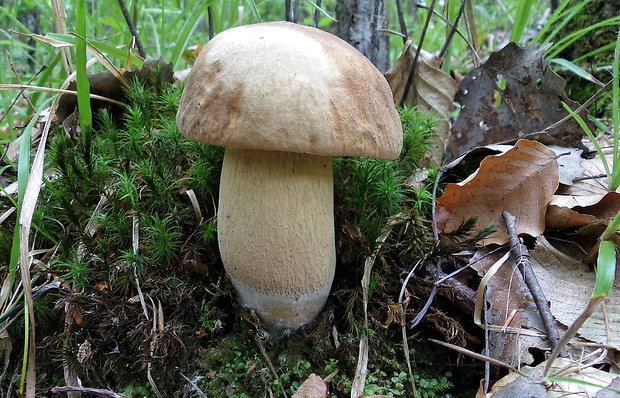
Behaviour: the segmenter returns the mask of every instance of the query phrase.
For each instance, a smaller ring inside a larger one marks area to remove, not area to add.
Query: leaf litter
[[[513,258],[506,259],[507,248],[499,247],[508,241],[501,217],[502,211],[510,211],[516,216],[518,233],[531,249],[532,267],[547,299],[557,326],[565,331],[589,304],[596,274],[592,267],[601,234],[610,220],[620,211],[620,193],[607,191],[607,177],[600,157],[588,158],[584,153],[583,132],[574,120],[558,124],[566,115],[562,101],[574,109],[580,106],[564,95],[564,81],[550,69],[543,57],[544,49],[524,48],[511,44],[490,57],[487,62],[467,75],[461,84],[455,100],[462,105],[448,141],[446,159],[456,159],[442,169],[450,179],[479,162],[479,167],[460,183],[448,183],[436,204],[434,221],[444,234],[459,230],[468,219],[477,218],[475,233],[491,223],[499,227],[495,235],[480,242],[483,247],[465,265],[477,271],[481,279],[488,271],[494,273],[483,279],[486,308],[483,325],[488,334],[486,355],[512,368],[540,364],[541,355],[550,350],[537,309]],[[612,294],[584,325],[565,349],[573,359],[598,355],[591,363],[613,365],[620,334],[617,282]],[[542,382],[542,368],[537,367],[535,380],[512,374],[521,384],[498,382],[494,390],[485,395],[482,389],[477,396],[521,396],[529,390],[528,396],[561,396],[559,391],[572,392],[577,396],[604,395],[602,388],[611,383],[610,373],[603,372],[605,382],[594,390],[559,384],[549,390]],[[578,361],[560,358],[554,366],[574,366],[573,370],[564,373],[573,376],[581,367]],[[508,150],[492,144],[513,141],[521,137],[531,138],[539,142],[521,140]],[[598,373],[592,378],[582,377],[591,382],[602,375]],[[551,245],[546,237],[552,238],[557,248]]]

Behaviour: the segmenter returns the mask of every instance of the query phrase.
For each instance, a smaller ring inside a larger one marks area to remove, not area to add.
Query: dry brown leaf
[[[545,231],[545,214],[548,203],[559,184],[559,172],[554,152],[538,142],[519,140],[513,149],[501,155],[487,157],[481,162],[479,170],[469,181],[459,184],[448,184],[443,194],[437,201],[436,218],[439,227],[445,232],[454,231],[465,221],[473,217],[478,217],[477,231],[491,224],[503,226],[502,211],[509,211],[518,219],[517,232],[537,236]],[[495,235],[485,240],[485,244],[494,243],[503,244],[509,241],[504,228],[500,227]]]
[[[549,205],[546,212],[545,223],[547,228],[573,228],[585,226],[597,220],[595,216],[579,213],[566,207],[562,207],[553,205]]]
[[[601,393],[605,391],[601,387],[612,385],[617,376],[611,373],[564,358],[559,358],[552,366],[552,374],[559,372],[564,376],[575,381],[559,381],[549,384],[543,382],[543,372],[546,362],[541,363],[535,367],[526,366],[520,369],[524,376],[514,372],[509,374],[496,382],[487,396],[491,398],[512,398],[517,397],[540,398],[565,398],[569,397],[576,398],[605,397]],[[609,397],[617,397],[617,394],[613,393]]]
[[[546,297],[551,303],[551,310],[556,320],[564,325],[569,326],[586,307],[595,284],[595,272],[581,262],[552,249],[543,239],[531,253],[531,263]],[[620,287],[617,280],[608,299],[584,325],[579,331],[579,335],[593,342],[610,346],[620,350]]]
[[[566,102],[573,110],[579,106],[564,95],[565,81],[551,69],[543,57],[545,50],[532,47],[523,49],[512,42],[499,51],[492,54],[485,64],[467,74],[461,83],[455,101],[461,104],[462,108],[454,124],[450,138],[448,157],[455,158],[477,146],[517,139],[526,134],[538,132],[550,126],[567,115],[561,103]],[[579,145],[584,130],[572,119],[539,138],[541,142],[574,146]],[[585,112],[581,116],[587,120]]]
[[[453,108],[453,101],[459,85],[447,74],[440,69],[442,61],[429,52],[421,50],[418,59],[412,83],[407,96],[403,102],[403,97],[416,52],[417,46],[408,41],[401,56],[397,61],[393,69],[387,72],[385,76],[392,90],[395,103],[399,104],[403,103],[412,106],[416,106],[423,111],[436,113],[440,118],[435,127],[437,135],[431,151],[431,160],[437,164],[441,164],[444,152],[446,137],[450,128],[450,114]]]
[[[591,159],[585,160],[581,163],[583,170],[581,178],[570,186],[562,187],[551,200],[550,204],[552,205],[571,208],[592,206],[600,202],[608,192],[608,181],[604,167],[599,157]],[[611,165],[612,159],[611,154],[606,159]]]
[[[561,186],[551,200],[547,215],[547,226],[551,228],[565,228],[582,227],[601,220],[606,221],[614,217],[620,210],[620,192],[608,192],[608,180],[602,163],[599,157],[581,161],[582,174],[576,178],[571,186]],[[612,156],[608,154],[607,161],[612,164]]]
[[[585,159],[581,156],[583,151],[582,149],[572,148],[567,148],[554,145],[547,146],[554,151],[558,157],[557,159],[560,172],[560,183],[566,185],[573,185],[575,180],[584,175],[584,170],[581,164]]]

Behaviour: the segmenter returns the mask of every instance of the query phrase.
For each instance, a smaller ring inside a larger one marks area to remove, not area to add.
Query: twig
[[[437,0],[432,0],[422,33],[417,47],[416,52],[406,84],[403,93],[403,95],[400,102],[400,106],[404,105],[405,101],[409,94],[409,92],[413,83],[413,79],[415,74],[416,65],[422,48],[431,18],[433,14],[434,8]]]
[[[8,50],[6,49],[5,48],[5,52],[11,68],[15,77],[16,77],[18,84],[22,84],[21,78],[20,78],[19,74],[16,69],[12,58]],[[27,96],[23,90],[21,91],[20,92],[21,96],[26,100],[32,109],[36,112],[36,108],[35,107],[32,103],[29,97],[30,96]],[[33,80],[36,75],[30,79],[29,84]]]
[[[66,16],[64,1],[60,0],[51,0],[54,17],[54,22],[57,33],[64,34],[68,33],[67,29]],[[73,62],[72,62],[70,50],[68,47],[61,47],[60,51],[64,69],[67,74],[70,74],[74,72]]]
[[[94,395],[99,397],[118,398],[129,398],[123,394],[119,394],[109,390],[105,389],[92,388],[77,386],[62,386],[52,387],[51,392],[55,394],[59,393],[68,392],[81,392]]]
[[[209,40],[213,39],[214,35],[214,25],[212,11],[212,7],[210,4],[207,8],[208,29]]]
[[[163,398],[163,396],[159,390],[153,378],[151,373],[152,363],[151,359],[154,358],[154,352],[158,342],[159,334],[157,330],[158,318],[158,312],[156,309],[153,299],[149,296],[153,310],[153,315],[151,335],[150,350],[150,356],[149,360],[147,364],[147,379],[153,390],[155,394],[158,398]]]
[[[137,269],[137,265],[134,260],[131,264],[133,269],[134,279],[136,286],[139,298],[143,309],[144,315],[148,321],[150,319],[143,293],[141,289],[140,282],[138,276]],[[138,217],[134,215],[132,221],[132,250],[134,255],[137,256],[139,248],[139,221]]]
[[[126,5],[125,0],[118,0],[118,3],[122,11],[124,17],[131,33],[135,40],[136,45],[138,49],[139,54],[142,58],[146,58],[146,52],[139,37],[136,27],[130,15]]]
[[[292,22],[297,23],[298,23],[299,17],[300,0],[295,0],[293,8]]]
[[[398,15],[399,22],[401,34],[403,35],[403,44],[405,45],[408,39],[408,33],[401,1],[402,0],[396,0],[397,11]]]
[[[480,60],[478,55],[479,45],[476,26],[474,10],[472,0],[462,0],[466,2],[465,16],[464,20],[469,33],[469,37],[471,41],[471,46],[473,49],[473,54],[474,66],[476,67],[480,66]]]
[[[560,339],[558,330],[548,302],[532,268],[530,262],[529,250],[520,242],[517,234],[516,219],[511,213],[504,211],[502,214],[505,221],[510,241],[510,249],[511,253],[522,273],[526,284],[531,293],[540,315],[552,349],[555,349]]]
[[[375,0],[374,8],[370,26],[371,36],[370,46],[371,48],[371,54],[373,54],[373,59],[375,52],[379,46],[377,42],[377,37],[379,22],[380,13],[383,14],[384,5],[382,0]]]
[[[291,8],[291,0],[285,0],[285,19],[287,22],[291,22],[292,21]]]
[[[280,379],[268,355],[267,354],[265,349],[259,337],[255,334],[254,338],[265,361],[266,361],[267,365],[270,370],[276,381]],[[282,383],[279,383],[280,388],[283,396],[284,398],[288,398],[286,392]]]
[[[482,355],[471,351],[465,348],[461,347],[445,342],[439,340],[431,339],[428,340],[432,342],[445,347],[456,351],[472,358],[501,367],[508,369],[512,372],[514,372],[523,376],[528,376],[521,372],[517,369],[503,362],[488,356]]]
[[[316,7],[314,11],[313,22],[313,27],[317,28],[319,23],[320,17],[320,9],[322,1],[323,0],[317,0],[316,3]]]
[[[437,58],[443,59],[447,51],[457,29],[458,24],[462,15],[463,15],[467,1],[466,0],[462,0],[460,9],[454,22],[450,30],[442,48]]]
[[[482,62],[473,44],[457,27],[455,32],[460,36],[467,45],[471,52],[474,59],[474,63],[478,65]],[[455,25],[437,11],[433,11],[433,15],[443,21],[448,27],[452,28]],[[421,4],[417,4],[416,7],[422,9],[429,10],[428,7]]]

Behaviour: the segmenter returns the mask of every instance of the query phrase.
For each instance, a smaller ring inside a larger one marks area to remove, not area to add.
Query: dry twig
[[[541,317],[546,332],[549,339],[550,346],[555,349],[560,339],[558,330],[548,302],[532,268],[530,262],[529,250],[521,243],[517,235],[516,218],[510,213],[505,210],[502,214],[505,221],[510,241],[510,251],[517,265],[521,271],[525,282],[533,298]]]

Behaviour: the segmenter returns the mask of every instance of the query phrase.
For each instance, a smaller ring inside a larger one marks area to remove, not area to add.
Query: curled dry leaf
[[[485,64],[468,73],[461,83],[455,101],[461,104],[461,111],[454,124],[449,142],[448,158],[454,158],[477,146],[517,139],[525,135],[538,132],[552,125],[567,115],[561,103],[566,102],[573,110],[579,106],[564,94],[565,81],[551,69],[543,57],[546,49],[539,49],[534,47],[522,48],[512,42],[501,50],[491,55]],[[584,132],[575,120],[571,119],[538,138],[542,143],[577,146]],[[582,117],[587,121],[587,115],[583,112]]]
[[[458,184],[448,184],[443,194],[437,201],[436,221],[441,229],[446,232],[454,231],[465,221],[473,217],[478,217],[477,231],[490,224],[503,225],[501,211],[510,211],[517,219],[517,233],[538,236],[545,230],[545,214],[548,203],[559,185],[559,172],[554,152],[540,143],[526,140],[519,140],[513,149],[501,155],[488,157],[483,160],[477,173],[466,182]],[[503,244],[509,241],[504,228],[498,228],[498,232],[493,236],[485,240],[485,244],[494,243]]]
[[[454,79],[440,69],[442,61],[429,52],[421,50],[418,59],[413,80],[406,97],[403,98],[417,49],[409,40],[401,56],[397,61],[393,69],[387,72],[385,76],[392,90],[395,103],[416,106],[423,111],[436,113],[440,118],[434,129],[437,135],[430,153],[431,160],[440,165],[444,152],[445,140],[450,128],[450,114],[453,108],[453,102],[458,86]]]
[[[562,186],[551,199],[547,215],[547,226],[551,228],[567,228],[582,227],[601,220],[606,221],[614,217],[620,210],[620,192],[609,192],[607,188],[609,183],[600,157],[581,161],[582,174],[574,180],[573,184],[569,186]],[[607,160],[609,164],[613,163],[612,155],[607,155]]]

